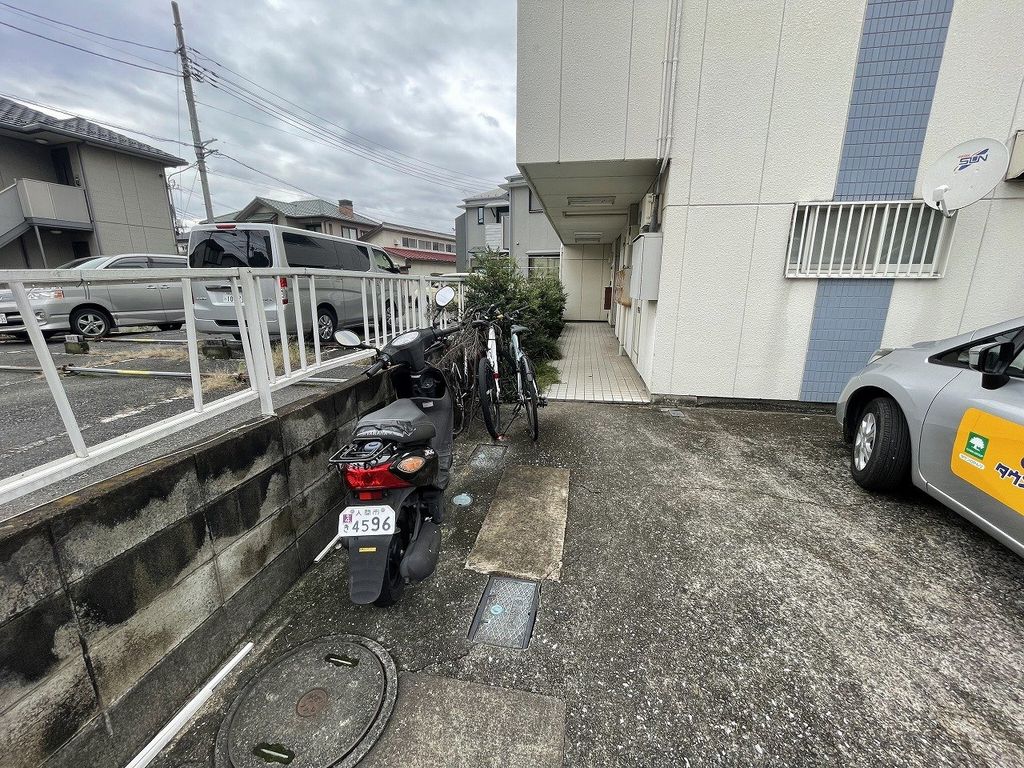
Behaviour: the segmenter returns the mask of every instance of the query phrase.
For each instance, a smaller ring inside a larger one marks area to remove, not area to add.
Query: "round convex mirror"
[[[444,286],[438,290],[435,296],[435,303],[440,307],[446,307],[455,297],[455,290],[450,286]]]
[[[349,330],[339,330],[334,335],[335,340],[343,347],[357,347],[361,345],[361,342],[358,336],[353,332]]]

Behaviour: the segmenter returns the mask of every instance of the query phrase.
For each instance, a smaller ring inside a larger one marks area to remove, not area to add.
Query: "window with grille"
[[[885,201],[881,202],[821,202],[796,204],[792,217],[785,276],[797,278],[941,278],[945,266],[955,221],[947,218],[921,201]]]

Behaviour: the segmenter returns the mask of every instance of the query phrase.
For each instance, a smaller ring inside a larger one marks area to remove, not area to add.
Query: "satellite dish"
[[[1001,140],[989,138],[979,138],[962,143],[945,152],[922,176],[922,194],[926,205],[941,211],[947,218],[955,211],[977,201],[986,195],[1004,178],[1009,162],[1009,153]]]

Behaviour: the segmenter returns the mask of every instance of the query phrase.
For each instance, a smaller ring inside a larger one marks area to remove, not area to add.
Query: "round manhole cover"
[[[285,653],[263,668],[244,688],[233,703],[217,734],[216,768],[262,768],[285,765],[297,768],[349,768],[359,762],[381,734],[391,713],[397,692],[396,667],[384,648],[374,641],[353,635],[340,635],[307,642]]]

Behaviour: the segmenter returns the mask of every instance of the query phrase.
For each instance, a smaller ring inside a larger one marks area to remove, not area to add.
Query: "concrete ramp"
[[[535,580],[559,580],[567,515],[569,470],[565,468],[516,465],[506,468],[475,544],[467,560],[467,568],[483,573],[497,573]]]

